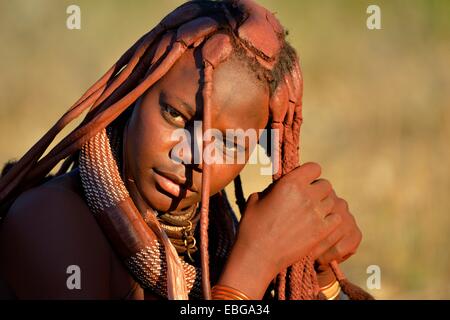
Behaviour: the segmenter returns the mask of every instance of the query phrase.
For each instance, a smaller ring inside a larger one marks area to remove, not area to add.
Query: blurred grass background
[[[352,281],[366,289],[366,267],[377,264],[381,269],[381,289],[369,290],[375,297],[385,299],[450,299],[450,217],[450,155],[448,139],[450,135],[450,2],[445,0],[380,0],[376,1],[354,0],[287,1],[261,0],[262,4],[274,12],[290,32],[289,39],[299,53],[305,80],[304,99],[304,122],[301,135],[301,161],[317,161],[323,166],[323,175],[332,182],[338,194],[347,200],[364,234],[364,238],[357,254],[342,266]],[[98,79],[133,42],[183,1],[114,1],[0,0],[0,163],[20,157],[93,82]],[[260,177],[257,165],[248,165],[243,174],[245,195],[265,188],[271,177]],[[366,25],[366,8],[371,4],[380,5],[382,15],[382,30],[367,30]],[[67,30],[66,25],[66,9],[71,3],[81,7],[81,30]]]

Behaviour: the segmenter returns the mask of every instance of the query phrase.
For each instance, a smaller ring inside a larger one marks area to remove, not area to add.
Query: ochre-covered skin
[[[209,272],[208,239],[208,217],[210,196],[220,191],[238,175],[244,165],[215,166],[204,163],[196,168],[174,167],[167,155],[172,147],[167,136],[170,132],[167,122],[162,122],[161,111],[156,111],[162,96],[175,100],[175,93],[194,108],[191,119],[203,120],[203,131],[210,128],[229,129],[263,129],[271,117],[270,127],[279,131],[280,170],[273,175],[274,181],[282,181],[264,192],[264,196],[250,198],[243,221],[243,225],[225,272],[220,281],[224,284],[240,284],[249,291],[251,297],[260,298],[269,281],[278,274],[276,297],[280,299],[317,299],[319,285],[313,262],[337,242],[316,250],[312,250],[345,220],[349,230],[345,255],[353,253],[360,240],[360,233],[347,208],[335,211],[334,204],[340,201],[327,181],[319,180],[320,170],[312,164],[299,167],[299,132],[302,121],[302,79],[298,59],[292,60],[292,66],[270,97],[269,88],[256,85],[245,75],[241,75],[235,62],[229,60],[233,50],[232,39],[243,48],[245,53],[265,69],[265,81],[273,81],[271,73],[277,65],[283,44],[284,30],[272,13],[251,0],[232,0],[221,2],[212,2],[205,6],[193,1],[180,6],[167,16],[154,28],[140,39],[113,65],[13,167],[0,181],[0,198],[3,216],[17,197],[26,190],[36,185],[62,160],[67,159],[58,173],[63,174],[75,160],[79,150],[131,106],[135,106],[124,135],[128,142],[124,146],[124,182],[129,189],[130,196],[103,211],[98,221],[113,249],[105,246],[98,251],[108,257],[113,256],[124,261],[158,238],[164,245],[167,253],[170,246],[152,214],[153,210],[162,211],[180,209],[201,201],[200,243],[203,297],[211,299]],[[173,174],[184,175],[183,187],[191,189],[189,196],[174,199],[157,190],[154,174],[162,168]],[[292,253],[289,235],[295,238],[295,233],[278,222],[272,204],[283,200],[281,195],[289,196],[292,203],[284,203],[277,208],[280,212],[278,221],[293,219],[287,215],[303,207],[303,215],[292,222],[300,231],[297,242],[310,244]],[[186,288],[179,288],[175,285],[180,269],[178,258],[167,254],[167,298],[187,298]],[[40,160],[45,151],[55,137],[64,127],[89,107],[89,111],[83,122]],[[270,256],[284,253],[283,263],[258,268],[255,253],[259,245],[266,245]],[[14,214],[4,223],[9,231],[20,219],[22,207],[32,209],[24,196],[20,196],[11,209]],[[31,190],[31,194],[48,202],[41,210],[55,211],[45,185]],[[272,239],[263,239],[270,230],[278,232],[277,236],[286,236],[287,244],[278,250]],[[83,212],[80,217],[87,215],[89,209],[82,204],[81,197],[74,197],[68,211]],[[4,272],[12,278],[19,276],[20,265],[9,264]],[[259,270],[266,283],[251,281],[251,270]],[[14,238],[15,234],[5,231],[2,235],[4,241],[26,242]],[[61,297],[71,296],[59,287],[62,276],[55,276],[54,280]],[[6,245],[0,252],[7,259],[13,259],[12,249]],[[18,285],[17,292],[23,297],[36,297],[37,292],[28,293]],[[92,288],[99,297],[111,297],[111,292],[106,292],[101,288]],[[57,183],[73,182],[73,176],[61,175]],[[305,225],[297,226],[297,221],[304,219],[317,229],[313,230]],[[99,236],[93,231],[87,235],[90,241]],[[230,90],[230,85],[237,83],[241,90]],[[298,193],[285,193],[295,185]],[[61,221],[57,227],[64,231],[67,226]],[[260,226],[262,231],[252,230],[249,225]],[[53,250],[64,250],[55,241]],[[91,225],[89,218],[78,226]],[[343,233],[335,234],[337,240],[343,240]],[[42,267],[53,270],[44,260]],[[333,264],[334,273],[339,273],[338,266]],[[256,211],[261,213],[261,221],[256,218]],[[314,212],[314,217],[309,219],[308,212]],[[249,269],[241,269],[247,261]],[[335,254],[332,260],[340,258],[340,254]],[[93,268],[92,275],[101,271]],[[28,262],[17,259],[21,265]],[[45,212],[32,213],[45,216]],[[75,189],[73,183],[68,190]],[[61,261],[69,257],[62,255]]]

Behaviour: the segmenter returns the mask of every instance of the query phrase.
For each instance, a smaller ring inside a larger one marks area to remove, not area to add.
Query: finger
[[[332,247],[325,252],[318,260],[320,264],[327,264],[334,260],[335,260],[339,263],[343,262],[349,258],[355,253],[358,246],[360,242],[356,236],[348,237],[344,236]]]
[[[311,189],[313,193],[314,198],[317,200],[322,200],[328,196],[333,191],[331,183],[328,180],[324,179],[317,179],[311,183]]]
[[[342,224],[348,229],[349,233],[354,229],[358,229],[356,221],[354,217],[348,210],[348,206],[346,201],[338,197],[336,201],[335,199],[335,204],[332,210],[332,212],[337,214],[340,215],[343,220]]]
[[[326,215],[324,219],[324,230],[327,235],[331,234],[331,232],[335,230],[340,224],[342,222],[342,218],[338,215],[333,213],[329,213],[331,214]]]
[[[249,197],[247,201],[247,204],[252,204],[258,201],[259,199],[259,193],[252,193]]]
[[[334,190],[335,189],[332,189],[329,195],[330,196],[336,201],[338,199],[339,199],[336,194]]]
[[[312,162],[308,162],[298,167],[292,171],[287,175],[291,175],[294,179],[298,179],[301,180],[306,183],[309,184],[315,180],[320,176],[321,172],[321,168],[319,164]]]
[[[337,246],[333,246],[327,250],[319,256],[317,260],[320,265],[326,265],[330,263],[331,261],[335,260],[339,263],[342,262],[342,258],[339,253],[336,247]]]
[[[313,249],[312,254],[312,255],[314,259],[318,259],[322,256],[333,247],[342,239],[344,235],[340,228],[336,228],[330,235],[323,240]]]
[[[357,249],[359,246],[362,240],[362,233],[361,233],[358,228],[357,232],[353,232],[352,235],[348,237],[344,237],[337,245],[337,249],[341,252],[341,256],[342,256],[344,260],[346,259],[355,253],[356,253]]]
[[[324,218],[333,211],[334,206],[335,204],[335,200],[331,197],[326,197],[326,198],[320,201],[317,206],[321,215],[322,218]]]
[[[337,197],[336,198],[334,211],[338,213],[348,213],[349,211],[349,207],[347,201],[344,200],[344,199]]]

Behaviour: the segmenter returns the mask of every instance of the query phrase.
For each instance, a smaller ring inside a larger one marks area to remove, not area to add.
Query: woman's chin
[[[180,210],[190,206],[194,203],[190,199],[184,198],[180,199],[173,196],[163,191],[153,188],[152,192],[146,197],[146,201],[154,210],[162,212],[173,211]]]

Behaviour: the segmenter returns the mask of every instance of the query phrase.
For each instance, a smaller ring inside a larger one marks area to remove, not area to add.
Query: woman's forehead
[[[244,127],[249,127],[264,126],[267,121],[268,115],[269,91],[267,87],[262,85],[256,77],[243,62],[234,57],[221,64],[214,70],[213,77],[212,110],[213,122],[234,126],[237,119],[242,123]],[[191,49],[184,54],[161,80],[161,89],[168,96],[179,101],[177,103],[185,104],[192,107],[197,114],[201,111],[202,95],[200,90],[201,86],[201,75],[202,71],[201,58],[197,51]]]

